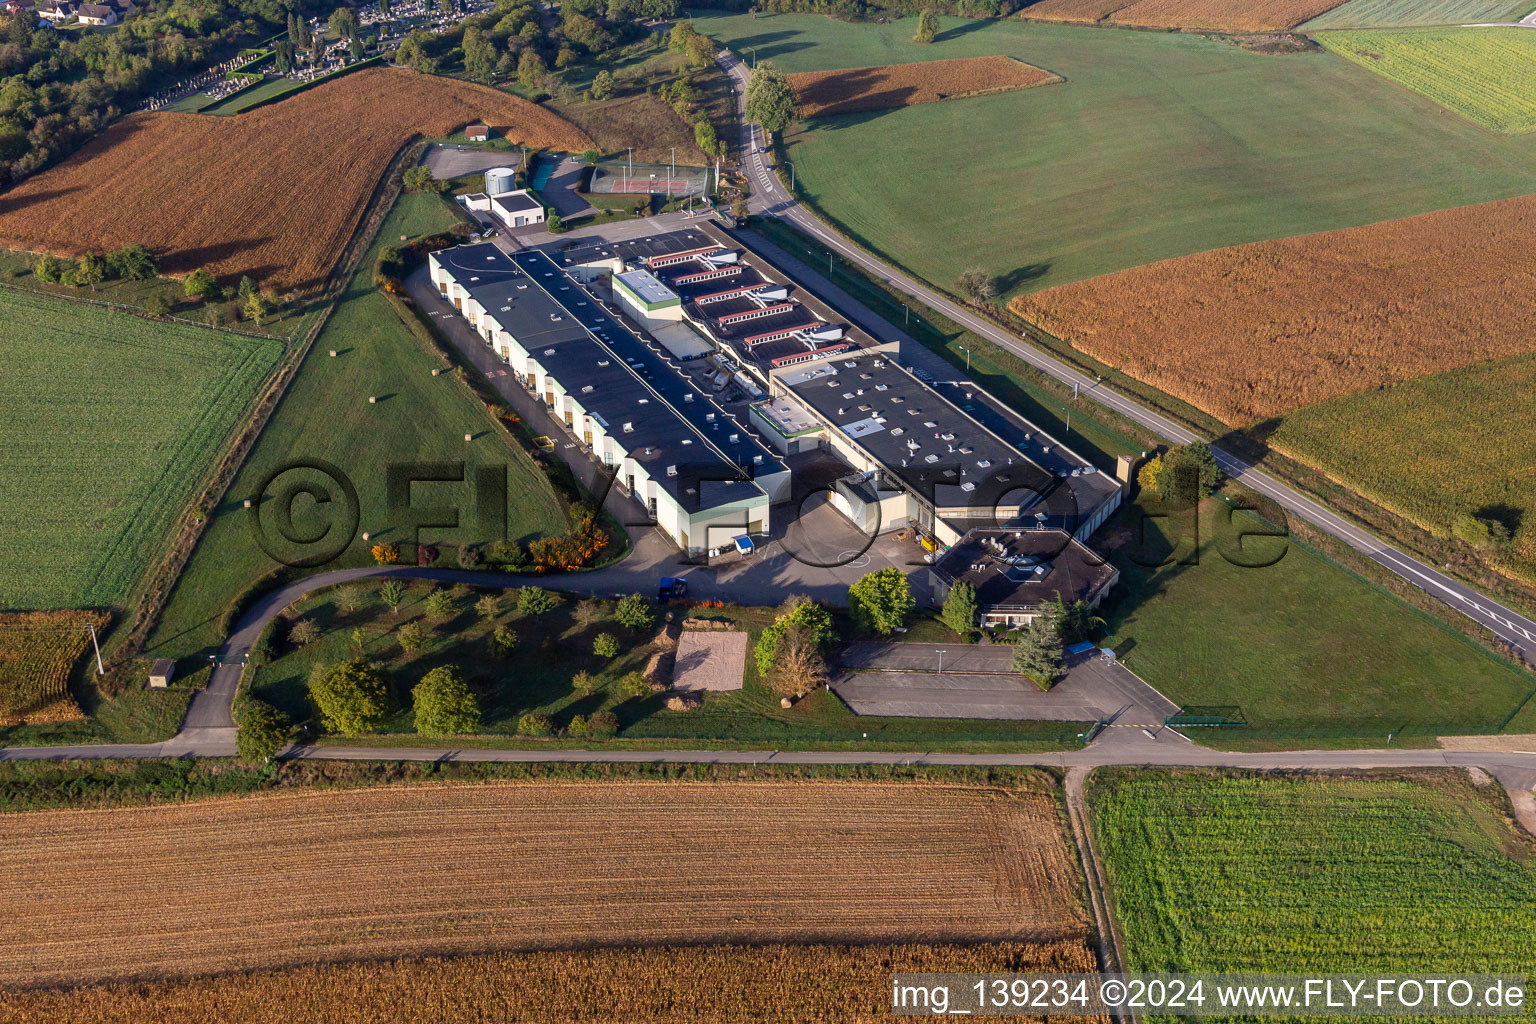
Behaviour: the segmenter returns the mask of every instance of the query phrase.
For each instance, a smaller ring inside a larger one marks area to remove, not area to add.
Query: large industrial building
[[[911,527],[936,551],[956,545],[971,531],[1001,525],[1056,530],[1083,541],[1119,507],[1131,467],[1125,462],[1112,478],[969,381],[940,381],[904,365],[898,343],[874,338],[721,228],[708,224],[634,241],[571,245],[549,253],[533,250],[507,256],[489,242],[434,254],[431,278],[531,389],[541,393],[577,436],[612,466],[679,545],[692,553],[719,547],[727,534],[768,529],[768,505],[789,499],[789,471],[783,458],[811,451],[830,452],[849,467],[832,488],[831,505],[868,536]],[[705,358],[713,393],[682,363]],[[610,296],[623,319],[607,316],[599,299]],[[735,414],[727,410],[726,389],[742,400]],[[740,469],[742,480],[718,484],[728,469]],[[676,467],[679,476],[656,472],[657,463]]]

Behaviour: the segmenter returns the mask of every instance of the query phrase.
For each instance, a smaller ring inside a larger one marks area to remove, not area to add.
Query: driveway
[[[1095,651],[1070,657],[1065,676],[1046,692],[1011,671],[1013,649],[1007,645],[960,645],[868,642],[850,645],[839,658],[843,670],[831,686],[856,714],[881,716],[1103,722],[1108,727],[1160,730],[1164,719],[1179,708],[1119,663],[1106,663]]]
[[[545,187],[538,191],[541,196],[558,214],[562,220],[568,220],[595,212],[593,207],[578,193],[587,164],[576,158],[563,156]]]

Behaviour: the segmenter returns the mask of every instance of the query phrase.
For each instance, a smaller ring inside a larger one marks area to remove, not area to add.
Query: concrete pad
[[[856,714],[879,716],[1064,721],[1095,721],[1099,712],[1080,695],[1060,686],[1046,692],[1016,675],[948,673],[937,675],[922,672],[848,672],[833,683],[833,689]]]
[[[725,631],[684,631],[678,640],[673,677],[673,689],[688,691],[727,691],[742,689],[748,636],[745,632]]]

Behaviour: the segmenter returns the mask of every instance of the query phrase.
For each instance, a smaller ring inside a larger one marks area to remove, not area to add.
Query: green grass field
[[[1493,131],[1516,134],[1536,131],[1536,36],[1529,30],[1505,28],[1453,28],[1392,31],[1357,31],[1321,33],[1315,38],[1330,50],[1396,82]]]
[[[942,20],[944,30],[932,46],[912,45],[913,18],[884,25],[843,22],[813,15],[738,16],[697,10],[694,25],[744,54],[796,71],[999,54],[1011,55],[1067,78],[1058,86],[825,120],[787,139],[799,186],[812,202],[869,246],[946,288],[962,270],[975,265],[1001,277],[1008,295],[1225,245],[1354,225],[1536,191],[1536,140],[1495,137],[1327,51],[1270,57],[1197,35],[1027,23]]]
[[[229,492],[183,574],[151,640],[152,654],[179,656],[212,647],[218,640],[218,619],[239,592],[278,566],[257,542],[242,500],[253,495],[269,474],[302,459],[319,459],[334,465],[350,478],[357,490],[360,512],[356,536],[330,567],[373,563],[367,552],[372,543],[414,540],[403,524],[391,521],[386,504],[386,474],[390,464],[464,462],[471,467],[506,465],[508,535],[519,540],[562,531],[568,524],[551,486],[528,458],[500,438],[486,409],[448,371],[434,377],[430,371],[443,364],[371,283],[377,249],[400,238],[446,229],[457,221],[452,207],[436,196],[405,194],[400,199]],[[480,535],[473,484],[416,484],[413,505],[455,505],[463,509],[460,528],[429,530],[424,537],[449,543],[498,539]],[[327,511],[301,501],[295,535],[325,529]],[[292,474],[280,479],[274,493],[315,478]]]
[[[0,381],[0,535],[7,537],[7,569],[0,577],[0,609],[106,607],[125,601],[282,353],[277,342],[141,318],[35,294],[0,289],[0,319],[6,357]]]
[[[1334,29],[1379,28],[1434,25],[1457,25],[1494,22],[1517,21],[1536,8],[1534,0],[1350,0],[1300,26],[1301,31],[1318,31]]]
[[[1501,520],[1514,536],[1512,545],[1487,557],[1526,580],[1536,580],[1536,431],[1515,426],[1529,421],[1536,384],[1536,356],[1523,356],[1423,377],[1387,388],[1368,390],[1286,414],[1268,443],[1322,470],[1345,486],[1435,532],[1447,531],[1457,515],[1469,513]]]
[[[1536,843],[1506,823],[1507,803],[1496,784],[1480,789],[1459,772],[1425,773],[1394,779],[1228,775],[1190,770],[1098,770],[1087,783],[1092,822],[1131,971],[1273,971],[1278,972],[1477,971],[1526,973],[1536,950],[1529,910],[1536,899]]]
[[[1179,705],[1238,705],[1252,728],[1231,732],[1238,739],[1352,732],[1365,741],[1409,732],[1497,732],[1536,688],[1536,678],[1497,658],[1455,631],[1293,540],[1251,538],[1242,544],[1250,563],[1263,563],[1284,552],[1275,564],[1252,568],[1235,565],[1220,553],[1236,544],[1231,514],[1219,499],[1205,502],[1197,530],[1188,512],[1145,521],[1146,542],[1139,542],[1138,505],[1127,510],[1099,536],[1123,576],[1101,614],[1107,620],[1108,640],[1133,670]],[[1252,533],[1258,523],[1241,513],[1236,526]],[[1198,564],[1182,564],[1194,555],[1198,537]],[[1145,564],[1166,560],[1176,563],[1154,568]]]
[[[294,614],[320,625],[325,637],[306,648],[279,647],[283,656],[256,672],[252,691],[303,722],[314,714],[307,697],[307,678],[314,663],[333,664],[359,655],[352,632],[359,629],[365,641],[361,654],[387,672],[400,711],[384,729],[384,742],[417,743],[409,690],[431,669],[448,663],[458,666],[481,699],[484,721],[480,736],[461,741],[470,746],[524,746],[544,742],[514,735],[520,715],[530,712],[547,715],[562,730],[574,715],[609,709],[618,716],[623,731],[614,744],[647,747],[690,746],[817,746],[909,749],[912,745],[975,749],[1057,749],[1074,745],[1082,724],[1050,722],[1033,723],[858,717],[824,688],[787,710],[762,682],[749,651],[741,690],[708,695],[702,708],[682,713],[665,709],[666,694],[625,698],[616,688],[623,675],[645,669],[655,629],[630,634],[612,620],[613,601],[599,601],[590,622],[577,615],[576,599],[567,596],[555,609],[534,617],[517,613],[515,592],[501,593],[497,618],[482,620],[474,609],[480,593],[463,589],[453,618],[435,622],[425,617],[424,600],[435,587],[425,582],[412,583],[398,614],[382,605],[376,580],[360,584],[358,608],[344,612],[339,588],[319,593],[300,602]],[[755,638],[775,615],[773,608],[698,608],[678,613],[731,622]],[[498,624],[512,629],[520,638],[516,655],[504,661],[491,652],[488,638]],[[410,623],[430,629],[434,639],[427,647],[407,654],[398,644],[399,629]],[[620,640],[621,655],[607,660],[591,653],[594,636],[608,631]],[[571,685],[577,671],[589,671],[597,680],[592,694],[578,694]],[[927,620],[916,623],[909,637],[926,635]],[[571,739],[568,746],[589,746],[592,739]]]

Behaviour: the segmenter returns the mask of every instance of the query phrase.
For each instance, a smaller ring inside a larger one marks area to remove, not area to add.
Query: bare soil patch
[[[294,793],[136,809],[32,812],[6,815],[0,833],[0,903],[11,909],[0,943],[0,985],[34,985],[187,975],[328,961],[609,945],[766,943],[1055,941],[1086,935],[1074,869],[1047,786],[1026,793],[979,786],[841,782],[519,783]]]
[[[1061,77],[1008,56],[992,56],[791,74],[788,78],[796,93],[800,115],[807,118],[884,110],[918,104],[1016,90],[1062,81]]]
[[[414,136],[445,136],[470,121],[487,122],[511,140],[539,148],[579,151],[591,145],[584,133],[548,110],[495,89],[399,69],[369,69],[348,75],[267,107],[229,118],[166,112],[131,114],[62,164],[24,182],[0,198],[0,246],[73,255],[139,242],[161,252],[163,270],[178,275],[204,265],[224,279],[245,273],[277,288],[305,290],[321,284],[351,235],[381,174],[393,155]]]
[[[1536,197],[1521,197],[1358,227],[1230,247],[1173,259],[1014,298],[1009,308],[1092,356],[1234,425],[1245,425],[1321,401],[1430,374],[1536,350],[1536,252],[1529,243],[1536,229]]]

